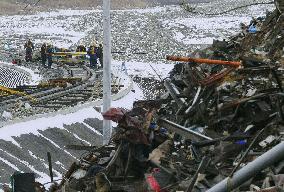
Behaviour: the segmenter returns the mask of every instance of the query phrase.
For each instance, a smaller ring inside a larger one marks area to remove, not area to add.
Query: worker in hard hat
[[[54,54],[53,46],[50,44],[48,44],[47,47],[47,51],[46,52],[47,54],[48,68],[51,68],[52,62],[53,64],[52,58],[53,52]]]
[[[26,62],[31,62],[32,60],[32,54],[34,49],[34,45],[29,38],[28,40],[25,44],[24,47],[26,51],[26,55],[25,58]]]
[[[99,46],[97,50],[97,55],[99,59],[100,63],[100,67],[103,68],[103,48],[102,44],[99,44]]]
[[[92,44],[89,48],[87,54],[88,52],[88,54],[90,58],[90,67],[93,68],[97,68],[97,48],[95,44]]]
[[[76,52],[86,52],[86,48],[83,44],[82,41],[80,41],[76,49]]]
[[[41,52],[40,50],[41,55],[41,59],[43,67],[46,67],[46,64],[45,66],[47,59],[47,47],[46,43],[42,43],[44,44],[41,46]]]

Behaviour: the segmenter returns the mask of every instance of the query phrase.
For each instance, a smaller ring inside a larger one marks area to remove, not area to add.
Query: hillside
[[[12,3],[7,0],[0,0],[0,14],[16,14],[21,8],[21,6],[17,5]]]
[[[66,8],[79,9],[89,9],[95,7],[102,6],[102,0],[59,0],[61,1],[55,0],[41,0],[38,4],[36,0],[0,0],[0,15],[11,14],[20,14],[26,6],[25,13],[36,11],[44,11],[47,9],[62,9]],[[178,4],[183,0],[112,0],[112,8],[115,9],[139,8],[152,7],[150,6]],[[187,2],[191,2],[198,3],[211,1],[213,0],[187,0]]]

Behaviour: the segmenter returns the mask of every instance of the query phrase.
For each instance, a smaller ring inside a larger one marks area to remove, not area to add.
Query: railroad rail
[[[102,70],[94,70],[84,65],[62,65],[62,66],[68,75],[65,77],[54,79],[49,79],[44,82],[37,85],[22,85],[12,89],[25,94],[21,95],[20,94],[14,95],[6,95],[4,94],[0,95],[0,103],[2,111],[7,111],[11,113],[13,117],[24,117],[31,116],[37,114],[52,112],[69,107],[70,107],[86,102],[99,99],[103,96],[101,76],[102,76]],[[117,78],[113,78],[112,93],[117,93],[121,87],[117,82]]]

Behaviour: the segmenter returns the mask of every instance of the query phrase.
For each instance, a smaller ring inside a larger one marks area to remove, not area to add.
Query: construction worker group
[[[88,49],[82,44],[84,43],[79,42],[79,44],[76,49],[76,52],[80,52],[82,54],[81,58],[85,58],[85,56],[89,57],[90,67],[95,69],[99,69],[98,60],[101,68],[103,67],[103,48],[102,44],[99,44],[99,46],[96,46],[96,43],[92,43]],[[72,52],[72,51],[55,47],[50,43],[43,43],[40,49],[40,56],[41,58],[42,66],[46,68],[51,68],[53,61],[53,57],[56,52]],[[25,58],[26,62],[32,62],[33,52],[35,48],[33,42],[29,39],[25,44],[24,46],[26,55]]]
[[[87,53],[89,55],[90,61],[90,67],[93,68],[97,68],[98,64],[97,60],[99,59],[99,61],[102,68],[103,66],[103,49],[102,44],[99,44],[99,47],[96,46],[96,44],[93,44],[88,48]]]

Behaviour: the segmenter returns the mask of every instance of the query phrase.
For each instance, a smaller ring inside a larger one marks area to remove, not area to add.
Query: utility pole
[[[103,0],[103,32],[104,36],[103,49],[103,97],[103,112],[104,112],[108,111],[111,106],[111,33],[110,12],[110,8],[111,0]],[[109,141],[111,137],[112,132],[112,128],[111,121],[107,120],[103,120],[103,144],[107,144]]]

